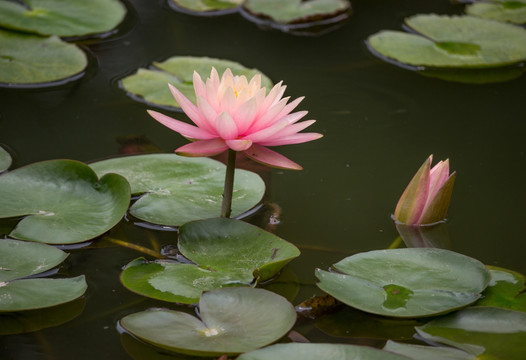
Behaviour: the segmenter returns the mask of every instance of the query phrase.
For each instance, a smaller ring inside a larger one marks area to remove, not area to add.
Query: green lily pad
[[[247,286],[256,278],[263,280],[271,278],[288,262],[299,255],[299,250],[293,245],[259,228],[241,221],[222,218],[188,222],[181,227],[178,246],[180,253],[198,265],[159,260],[150,263],[142,259],[137,259],[128,264],[121,275],[121,280],[125,287],[139,294],[162,300],[183,303],[196,303],[203,292],[221,287],[236,286]]]
[[[179,106],[173,97],[168,87],[168,82],[177,88],[189,99],[195,103],[195,92],[193,86],[193,71],[197,71],[203,80],[209,77],[212,67],[215,67],[220,75],[229,67],[234,75],[244,75],[249,79],[258,74],[262,74],[261,84],[269,90],[272,86],[272,81],[258,70],[247,68],[236,62],[220,59],[204,57],[176,56],[170,58],[163,62],[154,62],[152,70],[146,69],[140,69],[134,74],[124,78],[120,82],[120,86],[131,96],[137,100],[144,101],[150,104],[178,108]]]
[[[101,176],[108,173],[116,173],[125,177],[131,185],[131,192],[136,195],[145,194],[131,206],[130,213],[137,218],[152,223],[173,226],[178,226],[190,221],[219,216],[220,212],[224,183],[225,165],[212,159],[183,157],[173,154],[151,154],[116,158],[93,163],[89,165]],[[264,195],[265,187],[263,180],[257,174],[247,171],[238,169],[235,173],[234,192],[232,203],[232,215],[237,216],[257,205]]]
[[[242,4],[244,0],[170,0],[178,6],[184,9],[197,12],[212,12],[216,11],[234,9],[238,7]]]
[[[0,241],[0,283],[7,282],[13,280],[37,274],[48,270],[60,264],[68,255],[64,252],[52,246],[36,243],[14,240],[5,239]]]
[[[523,359],[526,352],[526,313],[491,307],[470,307],[444,317],[438,318],[422,326],[416,328],[419,335],[428,340],[453,346],[474,355],[479,359],[497,359],[516,360]]]
[[[429,248],[405,248],[399,249],[371,251],[350,256],[333,265],[334,269],[340,273],[316,270],[316,275],[320,281],[318,287],[346,304],[366,312],[387,316],[400,317],[422,317],[445,313],[472,303],[479,299],[490,280],[490,275],[486,267],[477,260],[448,250]]]
[[[0,176],[0,191],[3,195],[0,204],[0,218],[25,216],[10,234],[13,238],[56,244],[69,244],[85,241],[98,236],[109,230],[121,220],[128,207],[130,199],[130,188],[126,180],[117,174],[107,174],[99,180],[93,170],[83,163],[71,160],[50,160],[29,165],[9,172]]]
[[[383,350],[403,355],[410,359],[417,360],[425,359],[428,360],[477,360],[477,357],[458,349],[440,346],[440,347],[409,344],[399,343],[389,340],[384,347]]]
[[[288,359],[317,360],[321,359],[342,360],[352,359],[369,360],[408,360],[406,357],[396,354],[369,347],[364,346],[337,344],[290,343],[288,344],[277,344],[257,350],[243,354],[236,359],[239,360],[265,360]]]
[[[75,45],[66,43],[55,36],[49,38],[0,30],[0,83],[15,84],[38,84],[54,82],[81,75],[87,65],[86,54]],[[4,3],[13,4],[4,0],[0,4]]]
[[[483,297],[474,304],[477,306],[490,306],[525,312],[526,312],[526,295],[525,291],[526,287],[525,282],[525,277],[521,274],[508,269],[505,269],[497,267],[488,266],[491,274],[491,281],[489,285],[483,293]]]
[[[84,310],[86,299],[82,297],[75,300],[59,305],[47,308],[42,308],[31,310],[16,312],[12,312],[0,313],[0,322],[2,325],[0,328],[0,335],[20,334],[32,332],[47,328],[58,326],[68,322],[80,315]]]
[[[466,14],[488,19],[491,19],[503,22],[507,22],[515,24],[526,24],[526,0],[492,0],[488,1],[483,1],[474,3],[466,6]]]
[[[108,32],[116,27],[123,19],[126,13],[126,7],[118,0],[92,0],[88,1],[80,0],[21,0],[16,2],[1,0],[0,5],[0,26],[14,30],[35,33],[42,35],[55,35],[64,37],[80,36]]]
[[[10,154],[2,147],[0,145],[0,172],[2,172],[6,170],[10,167],[12,162],[12,158]]]
[[[84,276],[68,279],[51,279],[47,278],[21,279],[28,276],[38,274],[50,269],[61,263],[68,256],[64,252],[49,245],[5,239],[0,241],[0,312],[7,312],[45,308],[69,302],[81,296],[85,291],[87,287]]]
[[[351,6],[349,0],[257,0],[246,0],[243,5],[244,9],[257,16],[265,18],[270,18],[274,21],[280,23],[300,23],[329,18],[332,18],[340,14],[349,10]]]
[[[58,305],[71,301],[83,295],[87,288],[84,275],[71,278],[49,278],[27,279],[17,280],[5,283],[0,283],[0,312],[17,311],[36,309]]]
[[[199,304],[200,319],[186,313],[169,310],[154,309],[129,315],[123,318],[120,322],[124,329],[143,340],[165,349],[192,355],[213,356],[237,354],[259,348],[277,340],[288,332],[296,322],[296,314],[292,305],[282,297],[266,290],[249,288],[224,288],[205,293],[201,298]]]
[[[383,56],[405,64],[416,66],[425,66],[443,68],[453,67],[462,68],[484,68],[504,66],[520,62],[526,60],[526,29],[512,25],[470,16],[441,16],[433,14],[429,15],[418,15],[405,19],[406,24],[419,34],[412,34],[395,31],[382,31],[371,36],[367,40],[372,49]],[[507,41],[502,41],[503,37]]]

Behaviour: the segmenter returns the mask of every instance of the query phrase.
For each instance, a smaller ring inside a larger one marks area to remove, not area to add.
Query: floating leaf
[[[170,58],[163,62],[154,62],[152,70],[144,69],[140,69],[134,74],[122,79],[120,83],[121,87],[136,99],[144,99],[147,103],[178,108],[179,106],[168,89],[168,83],[172,84],[181,91],[184,95],[195,103],[195,92],[193,86],[193,71],[197,71],[203,80],[210,76],[211,67],[215,67],[219,74],[222,74],[227,68],[231,69],[234,75],[244,75],[249,79],[258,74],[262,74],[262,84],[269,91],[272,86],[272,81],[257,69],[249,69],[236,62],[226,60],[204,57],[176,56]]]
[[[11,166],[12,160],[11,156],[5,149],[0,146],[0,172],[2,172],[6,170]]]
[[[41,273],[54,267],[63,261],[68,256],[64,252],[49,245],[5,239],[0,241],[0,312],[18,311],[45,308],[69,302],[81,296],[85,291],[87,287],[84,276],[68,279],[51,279],[47,278],[25,279],[20,278]]]
[[[234,9],[242,4],[244,0],[170,0],[174,3],[181,8],[197,12],[212,12],[222,10]]]
[[[178,226],[190,221],[218,216],[220,212],[224,182],[225,166],[221,163],[212,159],[183,157],[172,154],[153,154],[115,158],[94,163],[90,166],[101,176],[108,173],[116,173],[125,177],[131,185],[131,192],[136,195],[145,194],[131,206],[130,213],[137,218],[156,224]],[[257,174],[243,170],[236,170],[232,206],[232,215],[237,216],[257,205],[262,199],[265,189],[264,182]]]
[[[470,16],[440,16],[433,14],[429,15],[417,15],[406,19],[406,24],[420,35],[394,31],[382,31],[369,37],[367,41],[374,50],[384,56],[402,63],[417,66],[425,66],[443,68],[451,67],[466,68],[484,68],[508,65],[526,60],[526,29],[503,23]]]
[[[29,276],[44,272],[60,264],[68,255],[64,252],[52,246],[36,243],[14,240],[5,239],[0,241],[0,283],[7,282],[12,280]]]
[[[25,216],[9,235],[15,238],[55,244],[69,244],[85,241],[98,236],[112,228],[124,215],[130,202],[130,188],[125,179],[115,174],[109,174],[98,180],[96,174],[85,164],[71,160],[50,160],[29,165],[12,171],[0,176],[0,191],[3,195],[0,204],[0,218]]]
[[[47,38],[43,37],[0,30],[0,83],[15,84],[39,84],[57,81],[72,77],[81,73],[87,67],[87,59],[85,54],[76,45],[67,43],[54,36]],[[4,1],[0,1],[0,3],[14,4],[12,2]]]
[[[491,1],[476,2],[466,6],[466,14],[488,19],[491,19],[503,22],[507,22],[517,24],[526,24],[526,0],[489,0]]]
[[[87,288],[84,275],[71,278],[64,279],[53,278],[23,279],[0,284],[0,312],[28,310],[54,306],[71,301],[83,295]]]
[[[261,281],[272,277],[288,262],[299,255],[299,250],[291,244],[259,228],[241,221],[221,218],[189,222],[180,228],[179,251],[187,258],[198,265],[164,261],[147,262],[143,259],[137,259],[128,264],[121,275],[121,280],[125,287],[140,294],[162,300],[183,303],[196,303],[202,292],[225,286],[248,286],[257,276]]]
[[[200,319],[186,313],[159,309],[154,309],[125,316],[121,321],[123,328],[145,341],[165,349],[192,355],[211,356],[217,356],[225,354],[236,354],[256,349],[277,340],[288,332],[295,323],[296,315],[293,306],[282,297],[266,290],[249,288],[224,288],[205,293],[201,298],[199,304]]]
[[[0,322],[2,325],[0,328],[0,335],[19,334],[32,332],[47,328],[61,325],[73,319],[82,313],[85,307],[86,299],[82,297],[73,301],[63,304],[47,308],[41,308],[33,310],[22,311],[18,312],[0,313]]]
[[[404,356],[364,346],[337,344],[312,344],[291,343],[287,344],[276,344],[268,347],[243,354],[236,359],[239,360],[265,360],[288,359],[317,360],[323,359],[340,360],[354,359],[373,360],[408,360]]]
[[[483,293],[483,297],[474,304],[477,306],[490,306],[525,312],[526,312],[526,307],[525,278],[522,274],[503,268],[488,266],[491,274],[491,281],[489,285]]]
[[[470,307],[444,317],[438,318],[422,326],[416,328],[418,334],[427,340],[441,343],[453,346],[474,355],[479,359],[495,359],[518,360],[523,359],[526,352],[526,313],[491,307]]]
[[[72,36],[78,36],[108,32],[117,26],[123,19],[127,10],[119,0],[91,0],[87,1],[81,0],[21,0],[16,2],[8,1],[0,1],[0,26],[11,29],[28,32],[32,32],[43,35]]]
[[[316,275],[320,281],[317,286],[346,304],[361,310],[375,314],[398,317],[418,317],[434,315],[451,311],[475,302],[490,281],[490,274],[483,264],[474,259],[448,250],[429,248],[406,248],[400,249],[371,251],[350,256],[332,266],[338,273],[316,269]]]
[[[255,15],[265,18],[270,18],[274,21],[280,23],[293,23],[306,22],[334,17],[351,9],[349,0],[258,0],[246,0],[243,5],[244,9]]]
[[[383,350],[402,355],[414,360],[419,360],[423,359],[428,360],[477,360],[477,357],[458,349],[440,346],[440,347],[416,345],[399,343],[389,340],[384,347]]]

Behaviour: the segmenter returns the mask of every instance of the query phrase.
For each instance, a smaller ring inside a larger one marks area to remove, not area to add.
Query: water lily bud
[[[431,224],[445,219],[449,205],[454,184],[456,173],[449,174],[449,160],[441,161],[431,169],[432,154],[423,164],[414,176],[402,195],[395,209],[394,218],[400,222],[409,225]]]

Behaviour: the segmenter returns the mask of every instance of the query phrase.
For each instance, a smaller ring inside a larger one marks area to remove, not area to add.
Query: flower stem
[[[225,181],[223,195],[221,211],[220,217],[229,218],[231,213],[231,207],[233,191],[234,177],[236,158],[236,151],[228,148],[228,157],[226,170],[225,177]]]

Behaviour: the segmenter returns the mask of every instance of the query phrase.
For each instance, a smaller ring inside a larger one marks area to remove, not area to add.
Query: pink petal
[[[303,97],[299,97],[290,103],[285,106],[276,117],[276,119],[278,119],[289,115],[289,114],[293,109],[297,107],[297,105],[305,98]]]
[[[197,96],[197,105],[199,109],[199,110],[206,120],[208,124],[206,125],[207,130],[210,129],[209,132],[214,133],[216,133],[215,126],[215,121],[217,117],[218,113],[212,108],[206,99],[200,96]],[[203,128],[205,127],[204,125]]]
[[[244,151],[248,149],[252,146],[252,141],[248,140],[242,140],[236,139],[234,140],[225,140],[226,145],[231,149],[235,151]]]
[[[200,139],[205,140],[210,139],[218,137],[202,129],[178,120],[172,118],[165,115],[152,110],[148,110],[149,115],[162,124],[171,129],[179,133],[185,137],[193,139]]]
[[[205,121],[204,117],[202,116],[197,107],[176,88],[170,84],[168,85],[172,94],[185,113],[199,128],[203,126],[206,130],[206,125],[204,125]]]
[[[222,97],[220,101],[220,106],[223,111],[226,111],[233,115],[237,109],[237,98],[232,87],[228,87],[224,92]]]
[[[302,167],[298,164],[292,161],[284,156],[265,147],[254,144],[247,150],[243,152],[254,161],[273,167],[285,169],[302,170]]]
[[[216,117],[216,129],[219,135],[222,139],[229,140],[234,139],[238,137],[238,130],[235,122],[228,112],[224,111]]]
[[[199,74],[195,71],[194,70],[193,77],[193,84],[196,96],[196,97],[200,96],[205,97],[206,95],[206,87]]]
[[[287,119],[283,119],[268,127],[256,132],[250,134],[244,137],[244,139],[248,139],[255,143],[260,143],[274,139],[275,134],[281,131],[290,124],[285,120]]]
[[[313,120],[308,120],[306,121],[305,121],[289,125],[284,129],[275,135],[274,138],[275,140],[295,134],[303,130],[317,121]]]
[[[283,118],[288,120],[290,124],[294,124],[295,123],[309,113],[307,112],[309,111],[299,111],[294,113],[286,115],[286,116]]]
[[[229,148],[225,143],[224,140],[216,138],[211,140],[205,140],[193,142],[180,147],[174,151],[176,154],[184,156],[198,157],[205,156],[212,156],[217,155],[223,152]]]
[[[255,120],[253,124],[249,129],[250,132],[255,132],[267,127],[273,124],[273,121],[285,106],[289,98],[284,98],[279,102],[268,110],[265,114]]]
[[[236,112],[234,118],[238,126],[238,130],[239,134],[244,134],[247,130],[252,124],[254,120],[257,110],[256,98],[251,98],[243,103]]]
[[[249,88],[260,88],[261,86],[261,74],[257,74],[253,76],[249,83]]]
[[[266,142],[261,142],[260,145],[267,146],[276,146],[294,144],[302,143],[311,141],[316,140],[324,136],[318,133],[299,133],[273,140],[270,140]]]
[[[282,86],[281,87],[282,81],[281,81],[273,87],[263,101],[258,110],[258,115],[260,115],[266,112],[271,106],[275,101],[276,99],[279,100],[277,96],[280,91],[282,87]],[[286,86],[283,86],[284,87],[286,88]]]

